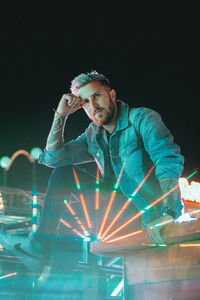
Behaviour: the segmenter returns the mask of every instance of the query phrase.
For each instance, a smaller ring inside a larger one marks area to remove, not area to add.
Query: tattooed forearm
[[[163,196],[164,194],[168,194],[162,201],[162,205],[165,209],[168,214],[172,215],[175,210],[176,205],[177,201],[181,201],[180,188],[179,189],[178,179],[172,178],[165,178],[160,180],[160,185]]]
[[[46,148],[48,151],[55,151],[61,148],[64,144],[64,140],[63,136],[66,117],[55,114],[54,120],[49,134],[47,139],[47,143]]]

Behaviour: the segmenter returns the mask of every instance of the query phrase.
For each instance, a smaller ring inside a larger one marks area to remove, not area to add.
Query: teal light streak
[[[187,177],[185,178],[188,180],[195,175],[198,171],[195,171]]]

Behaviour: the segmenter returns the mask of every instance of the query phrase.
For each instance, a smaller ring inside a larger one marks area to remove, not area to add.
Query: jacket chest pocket
[[[138,143],[137,141],[133,141],[131,142],[126,144],[122,144],[122,145],[119,150],[118,152],[113,153],[113,156],[117,156],[121,157],[126,158],[133,152],[135,152],[138,148]]]
[[[94,145],[89,145],[88,148],[89,155],[90,153],[94,158],[99,159],[103,156],[103,152],[98,146]]]

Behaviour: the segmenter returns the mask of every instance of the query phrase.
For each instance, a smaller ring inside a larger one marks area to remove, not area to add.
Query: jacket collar
[[[128,126],[129,122],[129,108],[128,104],[127,104],[120,100],[117,100],[118,112],[118,116],[117,125],[115,131],[119,131],[124,129]]]

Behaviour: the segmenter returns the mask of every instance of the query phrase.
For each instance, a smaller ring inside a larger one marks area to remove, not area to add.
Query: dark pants
[[[85,235],[84,228],[93,241],[97,238],[98,232],[110,198],[113,191],[113,184],[109,180],[103,181],[101,177],[100,185],[96,185],[96,175],[97,167],[95,163],[91,163],[75,166],[68,166],[56,168],[54,169],[50,178],[44,202],[42,216],[35,237],[42,240],[48,246],[56,243],[63,242],[72,250],[74,246],[77,250],[78,244],[80,249],[81,247],[83,239],[78,234]],[[105,229],[121,208],[127,199],[121,191],[118,189],[105,225]],[[134,205],[131,202],[128,207],[113,226],[109,233],[111,232],[127,220],[137,213]],[[126,228],[126,233],[129,233],[141,227],[140,220],[136,220]],[[99,188],[99,208],[95,210],[96,188]],[[73,214],[67,207],[64,201],[68,202],[73,210]],[[73,167],[77,176],[76,181],[74,176]],[[85,211],[87,211],[89,218],[89,222],[86,216]],[[118,235],[122,235],[124,233],[119,231]],[[77,177],[79,182],[80,186],[77,185]],[[85,209],[83,208],[84,202],[86,207]]]

